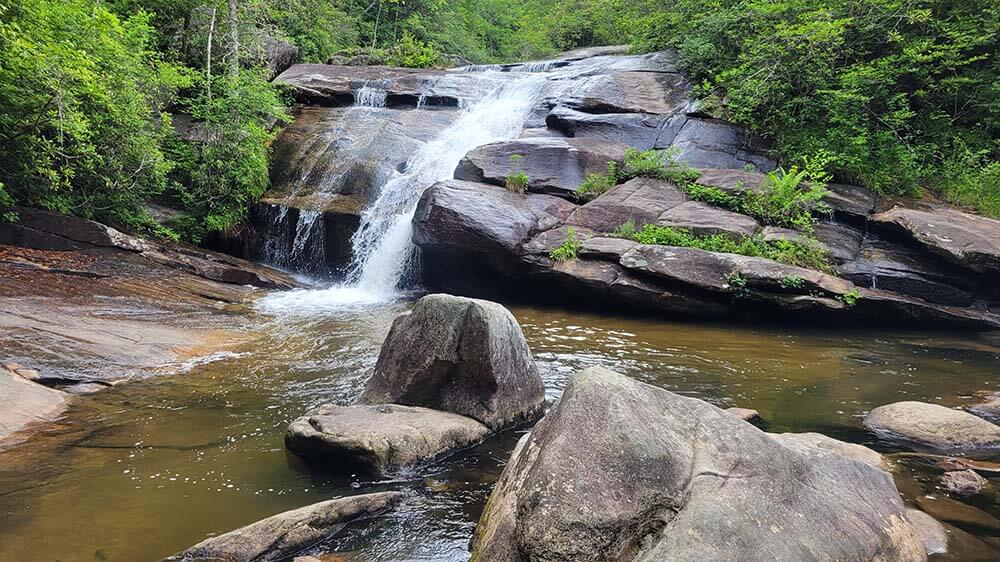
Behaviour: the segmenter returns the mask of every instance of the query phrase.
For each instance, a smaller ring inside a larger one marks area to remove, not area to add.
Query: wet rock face
[[[864,560],[909,561],[925,560],[924,548],[908,520],[890,475],[864,464],[813,448],[809,455],[781,444],[754,427],[702,401],[686,398],[595,367],[572,377],[562,397],[545,418],[520,441],[493,492],[473,537],[473,561],[553,560],[717,560],[721,561],[822,560]]]
[[[223,560],[227,562],[271,562],[288,559],[307,548],[338,533],[350,522],[379,515],[389,510],[401,501],[403,495],[398,492],[385,492],[341,498],[319,503],[281,513],[230,532],[207,539],[166,560],[182,562],[206,562]]]
[[[1000,427],[969,413],[937,405],[910,401],[903,401],[879,407],[871,411],[865,419],[864,424],[871,431],[886,438],[909,443],[919,448],[949,453],[973,454],[997,452],[1000,448]]]
[[[974,495],[982,491],[989,483],[985,478],[981,476],[971,469],[960,471],[951,471],[943,473],[940,480],[943,488],[948,491],[960,495]]]
[[[385,404],[345,406],[324,405],[293,421],[286,432],[285,443],[288,449],[302,458],[321,461],[327,466],[346,472],[356,469],[379,476],[392,473],[400,469],[428,462],[453,451],[477,444],[489,435],[490,429],[472,418],[425,408]]]
[[[589,174],[606,172],[608,162],[622,162],[626,146],[587,139],[568,139],[556,137],[545,137],[513,140],[488,144],[471,151],[459,164],[455,172],[455,179],[504,185],[508,176],[517,172],[524,172],[528,178],[527,186],[530,191],[568,196],[580,186]]]
[[[530,194],[526,196],[510,192],[502,187],[458,180],[451,180],[433,185],[425,192],[415,212],[413,242],[423,249],[429,259],[444,257],[459,258],[469,253],[484,258],[498,271],[508,271],[512,269],[521,245],[537,228],[540,221],[557,222],[564,209],[564,203],[554,201],[549,196]]]
[[[921,202],[904,204],[897,204],[885,211],[874,215],[871,219],[873,224],[883,229],[909,238],[929,251],[958,265],[979,273],[1000,274],[1000,221],[990,219],[943,204]]]
[[[426,407],[470,417],[484,424],[494,431],[536,418],[541,413],[544,397],[544,387],[520,327],[512,315],[502,306],[493,302],[436,294],[421,298],[410,313],[396,319],[385,341],[373,374],[361,400],[371,404],[392,403]]]

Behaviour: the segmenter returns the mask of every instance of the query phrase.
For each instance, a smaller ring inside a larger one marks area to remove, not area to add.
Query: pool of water
[[[468,541],[486,498],[520,432],[511,431],[434,466],[380,482],[327,473],[304,464],[286,452],[281,439],[289,421],[323,402],[349,403],[359,394],[393,318],[410,306],[406,302],[310,315],[255,316],[247,344],[210,362],[189,364],[180,372],[78,398],[63,422],[21,445],[0,453],[0,561],[136,561],[161,559],[207,537],[288,509],[338,496],[392,489],[407,493],[403,506],[372,525],[357,525],[328,546],[342,553],[336,560],[466,560]],[[600,365],[652,384],[727,407],[736,405],[758,409],[774,431],[816,431],[889,450],[861,430],[862,417],[872,407],[906,398],[952,405],[963,403],[975,391],[999,388],[1000,341],[981,336],[841,332],[665,322],[653,319],[631,319],[562,310],[512,306],[538,362],[550,399],[556,399],[569,376],[581,368]],[[995,555],[996,531],[972,528],[971,541],[987,556]],[[909,499],[932,493],[919,487],[920,468],[903,470]],[[977,500],[977,508],[1000,517],[996,503]],[[969,559],[958,552],[949,559]]]

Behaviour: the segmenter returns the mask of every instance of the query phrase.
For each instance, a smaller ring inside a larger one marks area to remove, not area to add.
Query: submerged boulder
[[[871,411],[864,420],[865,427],[882,437],[911,443],[919,448],[929,449],[949,453],[966,453],[970,454],[994,452],[1000,450],[1000,427],[970,413],[938,405],[912,401],[904,401],[878,407]]]
[[[536,418],[543,410],[544,386],[520,327],[515,318],[502,305],[492,302],[434,293],[418,300],[411,312],[396,319],[383,345],[373,374],[362,397],[363,402],[374,404],[393,403],[431,408],[470,417],[484,424],[494,431]]]
[[[189,562],[270,562],[288,559],[309,547],[339,532],[350,522],[364,518],[374,517],[391,509],[403,498],[400,492],[383,492],[335,499],[284,512],[227,533],[207,539],[166,560]]]
[[[455,414],[418,407],[384,404],[346,406],[324,405],[293,421],[286,432],[285,446],[299,457],[323,461],[329,465],[347,470],[360,469],[370,474],[385,475],[400,469],[434,460],[455,450],[471,446],[483,440],[490,432],[487,427],[473,419]]]
[[[64,393],[44,386],[34,381],[38,372],[26,369],[15,369],[16,365],[0,365],[0,441],[34,423],[54,420],[66,410],[67,404]]]
[[[850,560],[925,561],[924,547],[909,521],[890,475],[862,463],[813,448],[807,456],[797,448],[785,446],[754,427],[703,401],[683,397],[599,368],[590,368],[571,378],[559,403],[516,447],[487,504],[473,537],[473,561],[555,560],[651,560],[696,561]]]

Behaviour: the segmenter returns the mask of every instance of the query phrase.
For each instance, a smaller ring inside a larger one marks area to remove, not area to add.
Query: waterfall
[[[387,99],[387,90],[369,84],[365,84],[363,87],[353,92],[354,100],[354,106],[359,107],[363,107],[382,108],[386,107]]]
[[[277,311],[314,311],[318,309],[388,301],[398,297],[401,283],[415,261],[416,249],[411,240],[413,215],[422,193],[434,183],[451,178],[461,158],[474,148],[492,142],[517,138],[535,106],[542,99],[547,78],[543,75],[515,75],[477,101],[462,109],[457,120],[412,155],[404,168],[385,183],[375,199],[362,214],[360,227],[352,239],[353,259],[346,284],[320,290],[277,293],[260,300],[262,309]]]

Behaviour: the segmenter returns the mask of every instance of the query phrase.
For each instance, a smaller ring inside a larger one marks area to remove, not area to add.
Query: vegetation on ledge
[[[739,238],[720,235],[698,236],[685,229],[648,224],[637,230],[633,223],[625,223],[615,232],[616,236],[644,244],[694,248],[712,252],[728,253],[768,259],[784,264],[827,272],[831,271],[832,267],[825,252],[818,245],[792,240],[784,240],[764,241],[759,235]]]

